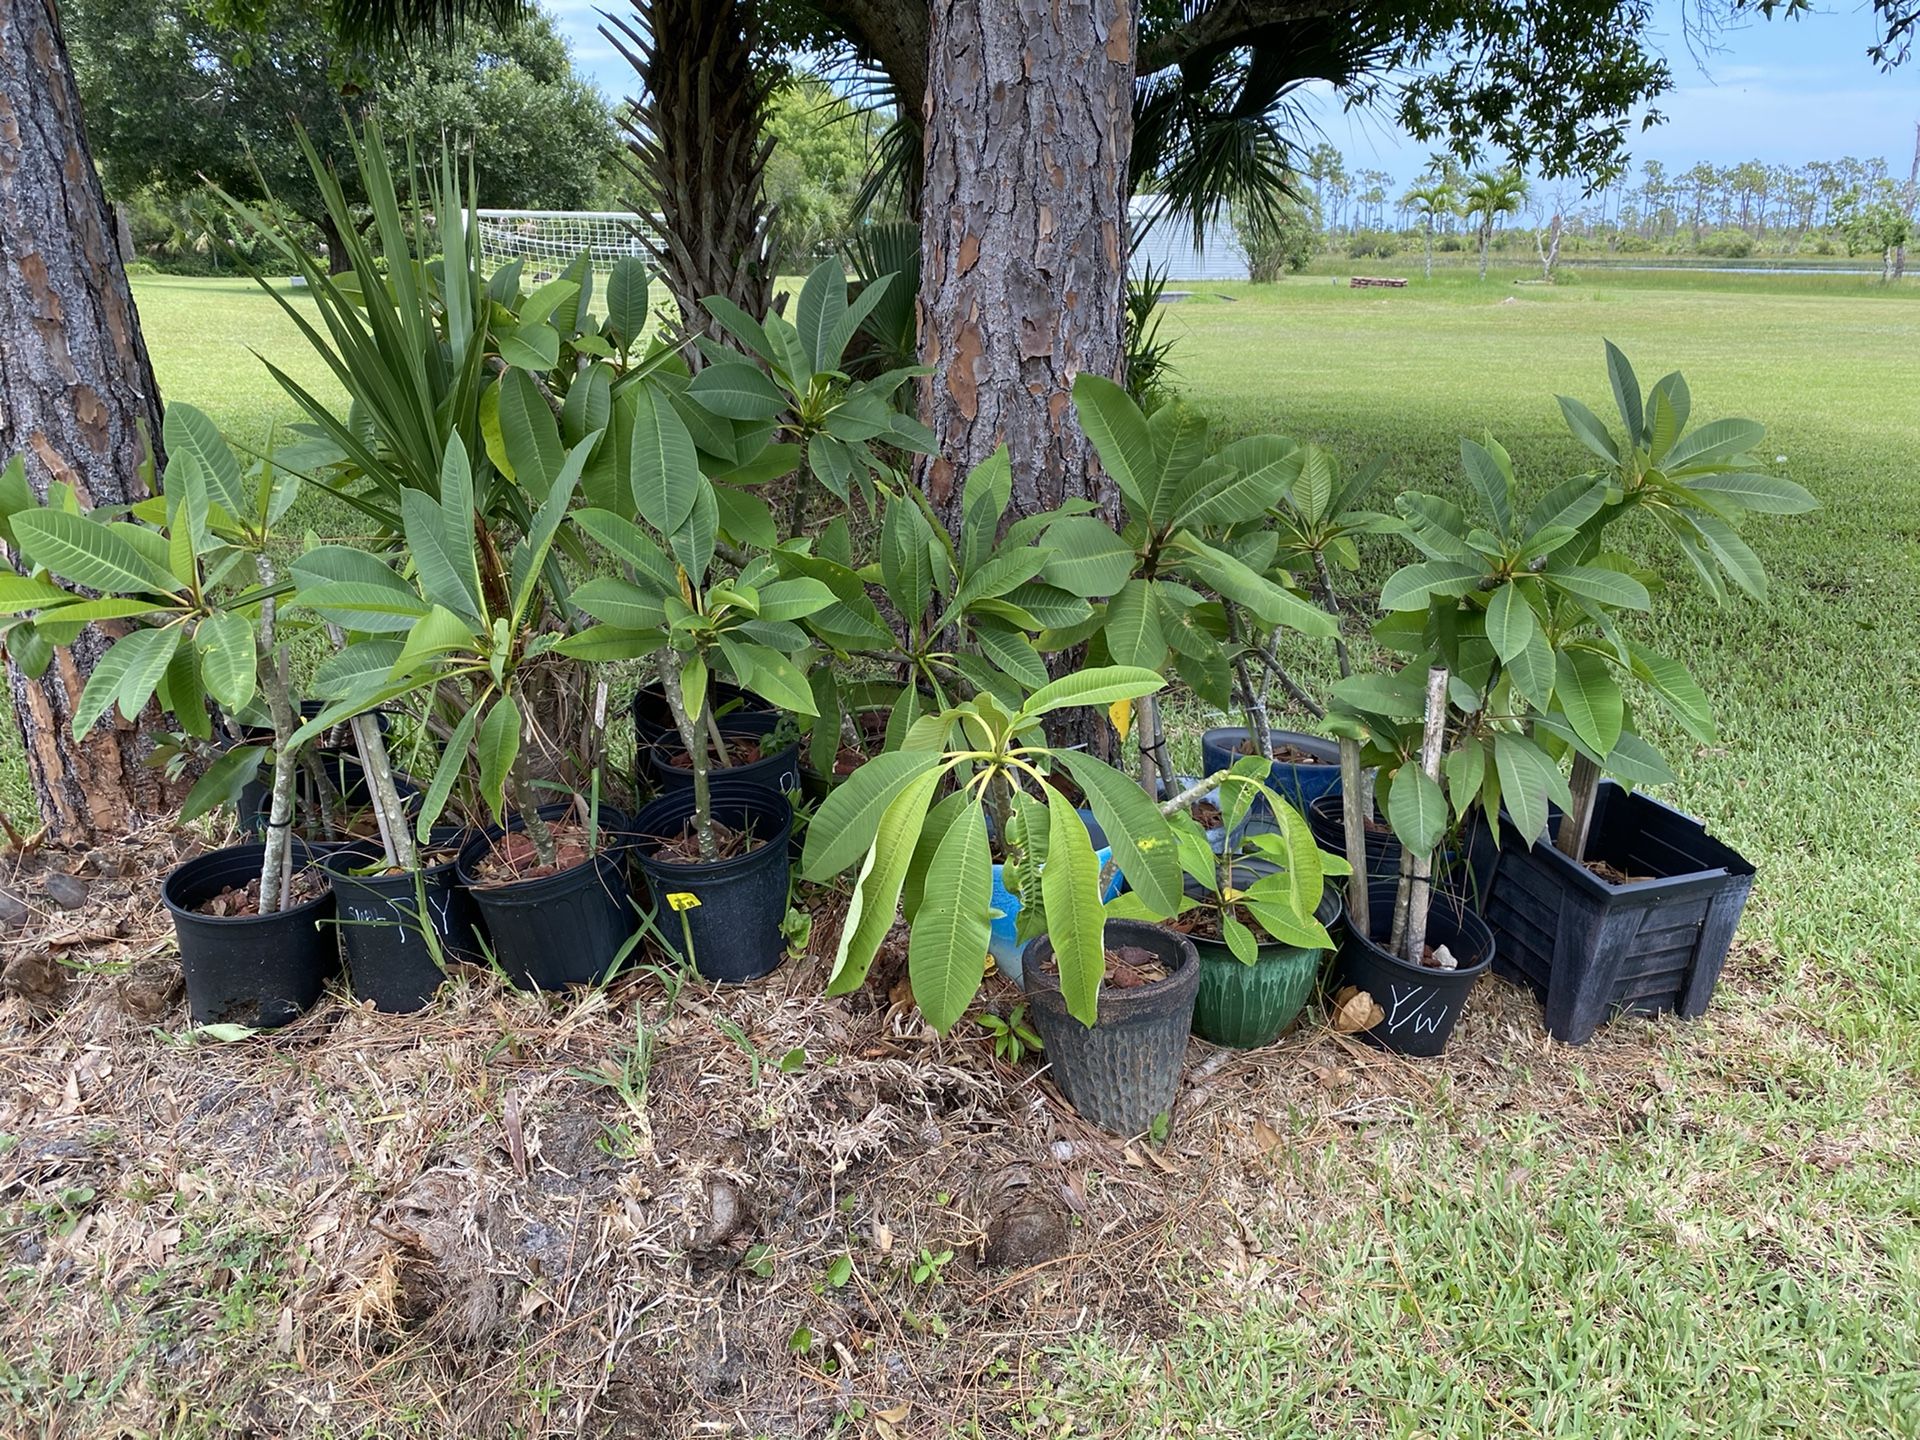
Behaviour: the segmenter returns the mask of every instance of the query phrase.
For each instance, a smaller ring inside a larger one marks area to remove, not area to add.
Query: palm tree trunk
[[[160,462],[160,401],[105,199],[85,136],[77,90],[53,0],[0,0],[0,268],[0,460],[23,454],[30,485],[42,499],[55,479],[71,484],[86,505],[124,505],[149,494],[142,467]],[[49,837],[64,844],[122,832],[175,809],[180,793],[144,762],[162,725],[157,705],[130,724],[108,714],[80,744],[71,737],[72,713],[92,670],[112,641],[100,627],[90,626],[69,646],[59,648],[39,679],[28,677],[8,654],[7,677],[31,780]]]
[[[752,0],[631,0],[633,18],[608,17],[601,30],[633,67],[642,92],[622,121],[631,154],[628,166],[639,181],[645,204],[663,217],[661,234],[644,236],[689,330],[734,345],[699,302],[709,295],[725,296],[757,319],[771,309],[774,274],[766,243],[771,216],[765,199],[764,172],[773,144],[762,128],[771,82],[754,60],[759,28]],[[689,347],[689,360],[698,365],[699,355]]]

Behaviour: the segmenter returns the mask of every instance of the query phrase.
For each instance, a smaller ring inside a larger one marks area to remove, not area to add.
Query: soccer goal
[[[524,261],[524,279],[535,283],[557,275],[584,250],[591,254],[595,271],[609,271],[615,262],[627,256],[648,257],[644,236],[657,233],[653,218],[628,211],[560,211],[481,209],[474,212],[479,234],[483,265],[490,271],[517,259]]]

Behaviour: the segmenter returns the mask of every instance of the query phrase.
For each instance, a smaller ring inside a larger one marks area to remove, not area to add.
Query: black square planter
[[[1542,839],[1530,848],[1504,824],[1498,875],[1485,917],[1497,937],[1495,973],[1528,985],[1543,999],[1547,1031],[1562,1042],[1582,1045],[1613,1015],[1673,1013],[1695,1019],[1707,1009],[1752,883],[1755,868],[1735,851],[1708,836],[1701,822],[1646,796],[1603,781],[1589,832],[1588,859],[1606,861],[1628,875],[1655,877],[1629,884],[1610,884]]]

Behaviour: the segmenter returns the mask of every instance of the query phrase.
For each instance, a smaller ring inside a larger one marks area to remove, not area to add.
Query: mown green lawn
[[[1739,413],[1765,421],[1784,469],[1824,501],[1820,513],[1749,529],[1775,580],[1768,601],[1716,608],[1676,563],[1658,640],[1690,663],[1720,710],[1721,744],[1701,749],[1662,733],[1682,780],[1670,797],[1759,864],[1759,881],[1717,1011],[1699,1026],[1626,1026],[1634,1046],[1600,1045],[1543,1087],[1519,1072],[1415,1087],[1421,1102],[1277,1150],[1266,1198],[1240,1216],[1259,1259],[1249,1267],[1201,1265],[1184,1323],[1157,1341],[1092,1319],[1007,1426],[1030,1434],[1760,1436],[1920,1434],[1920,1086],[1920,753],[1911,721],[1920,673],[1920,286],[1894,294],[1846,277],[1588,275],[1551,290],[1452,273],[1423,285],[1416,256],[1360,268],[1417,277],[1407,291],[1352,291],[1326,275],[1265,287],[1209,287],[1166,313],[1181,389],[1228,431],[1276,430],[1333,445],[1347,462],[1386,461],[1385,489],[1455,487],[1458,437],[1491,428],[1539,487],[1584,465],[1552,399],[1560,391],[1607,409],[1601,337],[1622,345],[1648,382],[1675,367],[1690,377],[1697,419]],[[294,411],[248,347],[327,385],[272,302],[244,283],[147,278],[135,287],[164,394],[203,406],[251,446]],[[1395,558],[1384,544],[1366,559],[1376,576]]]

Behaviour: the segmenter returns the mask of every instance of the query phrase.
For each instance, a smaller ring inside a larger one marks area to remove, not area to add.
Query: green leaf
[[[1631,667],[1634,674],[1652,688],[1656,696],[1675,717],[1691,737],[1703,744],[1715,743],[1718,738],[1710,704],[1704,693],[1686,667],[1676,660],[1635,645],[1630,652]]]
[[[1460,561],[1430,560],[1404,565],[1390,576],[1381,592],[1380,606],[1387,611],[1415,611],[1427,608],[1434,594],[1459,598],[1477,587],[1486,574],[1484,567]]]
[[[129,524],[106,524],[60,510],[45,508],[15,514],[11,523],[25,558],[71,583],[114,595],[177,595],[183,587],[164,566],[149,559],[127,534],[137,528]]]
[[[1425,711],[1425,688],[1420,679],[1404,673],[1390,675],[1362,673],[1335,682],[1330,693],[1338,704],[1348,709],[1393,720],[1419,719]]]
[[[480,798],[498,823],[503,818],[505,782],[517,758],[521,746],[522,717],[517,703],[512,696],[504,693],[497,696],[479,726],[477,751],[480,769],[479,780]]]
[[[1514,483],[1510,463],[1505,452],[1490,436],[1485,446],[1464,438],[1460,445],[1463,466],[1495,521],[1497,531],[1502,538],[1510,537],[1512,530],[1512,492]]]
[[[1618,410],[1623,422],[1630,445],[1639,445],[1643,440],[1644,420],[1640,387],[1632,368],[1623,353],[1610,341],[1604,341],[1609,378]]]
[[[903,620],[917,627],[930,603],[934,585],[932,549],[935,540],[923,512],[910,498],[889,500],[883,519],[879,550],[882,582]]]
[[[992,554],[1000,521],[1011,498],[1012,477],[1007,448],[1003,443],[972,470],[965,480],[963,518],[959,550],[959,569],[969,577]]]
[[[1185,534],[1181,535],[1182,567],[1224,598],[1243,606],[1264,624],[1279,625],[1314,638],[1331,638],[1338,630],[1334,619],[1272,580],[1256,572],[1229,553]]]
[[[665,625],[666,614],[661,593],[609,576],[599,576],[575,588],[570,595],[571,602],[581,611],[609,625],[632,631],[653,629]]]
[[[417,568],[421,590],[427,601],[463,618],[474,631],[483,628],[478,572],[471,524],[456,532],[449,512],[421,491],[409,489],[401,494],[406,542]],[[449,454],[460,444],[457,436],[450,439]]]
[[[1144,415],[1125,390],[1107,378],[1083,371],[1074,380],[1073,395],[1080,425],[1095,448],[1104,469],[1126,499],[1132,511],[1143,518],[1150,513],[1163,469]]]
[[[674,555],[694,585],[703,585],[714,554],[718,531],[718,507],[713,495],[713,486],[702,475],[694,493],[694,502],[684,524],[669,536],[669,543]]]
[[[118,701],[122,715],[131,721],[152,697],[174,656],[182,635],[179,629],[171,626],[163,628],[138,629],[115,641],[95,665],[73,714],[72,733],[76,741],[82,740],[106,711]]]
[[[1580,401],[1564,396],[1557,396],[1557,401],[1570,431],[1587,449],[1610,464],[1617,464],[1620,458],[1617,446],[1604,425],[1592,411]]]
[[[1537,626],[1524,647],[1506,662],[1506,669],[1516,689],[1537,711],[1544,712],[1549,708],[1556,672],[1555,652],[1545,632]]]
[[[991,863],[986,825],[963,814],[946,828],[924,877],[924,891],[913,919],[909,947],[909,974],[916,1003],[934,1030],[944,1035],[963,1014],[980,987],[987,952],[991,921]]]
[[[1039,574],[1047,583],[1073,595],[1094,598],[1116,594],[1132,575],[1136,559],[1133,549],[1105,523],[1094,516],[1070,516],[1056,521],[1045,530],[1044,545],[1053,552]]]
[[[531,374],[515,368],[502,374],[496,386],[499,391],[498,416],[501,439],[513,477],[537,502],[545,498],[563,463],[564,453],[556,419]],[[442,500],[450,509],[462,508],[462,496],[443,491]],[[465,489],[465,508],[471,511],[471,483]],[[449,452],[458,442],[457,435],[449,438]],[[462,447],[459,462],[465,464],[468,458]]]
[[[476,636],[466,620],[439,606],[434,606],[411,626],[404,645],[389,677],[396,681],[416,672],[427,662],[450,652],[469,650],[475,646]]]
[[[585,508],[572,513],[575,524],[619,559],[634,568],[641,582],[661,595],[678,594],[678,580],[674,565],[654,539],[632,521],[612,512],[596,508]]]
[[[1754,421],[1736,417],[1707,423],[1680,439],[1665,456],[1663,469],[1670,479],[1687,470],[1722,464],[1747,455],[1764,441],[1765,427]]]
[[[750,421],[773,419],[787,407],[787,398],[768,375],[750,362],[742,360],[710,364],[694,377],[688,388],[691,395],[710,412],[727,418]]]
[[[1556,793],[1567,804],[1566,784],[1557,767],[1533,742],[1515,733],[1499,732],[1493,736],[1494,757],[1503,803],[1522,839],[1530,845],[1540,838],[1547,824],[1547,804],[1550,793]]]
[[[768,503],[736,485],[715,483],[712,488],[720,531],[735,542],[763,550],[771,549],[779,543],[779,530]]]
[[[512,326],[496,336],[498,355],[510,366],[542,372],[551,370],[558,364],[560,339],[558,333],[548,325],[536,323]]]
[[[1446,830],[1449,817],[1448,802],[1440,787],[1416,762],[1409,760],[1401,764],[1392,779],[1387,808],[1389,823],[1407,850],[1416,857],[1430,857]]]
[[[837,256],[822,261],[803,283],[795,308],[795,323],[803,350],[811,362],[811,371],[818,372],[838,369],[839,356],[833,353],[833,339],[846,309],[846,278],[842,263]]]
[[[167,406],[163,422],[163,434],[171,475],[173,457],[191,455],[212,498],[232,517],[238,519],[248,516],[251,511],[239,462],[211,418],[194,406],[181,402],[173,402]]]
[[[1021,690],[1031,690],[1045,685],[1049,678],[1044,660],[1031,642],[1023,634],[982,619],[973,627],[973,637],[982,654],[1019,684]]]
[[[1177,848],[1172,833],[1158,808],[1137,783],[1092,755],[1062,749],[1054,753],[1081,788],[1094,815],[1112,847],[1113,855],[1129,886],[1162,916],[1172,916],[1180,907],[1183,891]]]
[[[797,715],[812,716],[817,711],[806,677],[790,659],[765,646],[740,642],[723,633],[718,638],[719,647],[740,684],[760,695],[781,709]]]
[[[403,585],[398,588],[359,581],[327,581],[300,587],[295,598],[300,606],[346,628],[372,633],[393,633],[410,630],[418,619],[430,612],[428,604]]]
[[[16,615],[78,602],[80,598],[67,590],[46,580],[17,575],[0,567],[0,615]],[[153,608],[150,604],[141,606],[144,611]]]
[[[1087,829],[1071,805],[1057,792],[1050,792],[1047,805],[1048,827],[1047,860],[1039,875],[1047,935],[1051,941],[1063,999],[1070,1014],[1089,1028],[1096,1023],[1099,988],[1105,972],[1104,917],[1099,884],[1099,863]]]
[[[826,797],[807,829],[801,868],[802,878],[820,883],[855,863],[870,848],[883,816],[896,798],[921,777],[941,764],[942,756],[938,750],[896,750],[885,752],[860,767]]]
[[[902,885],[942,771],[931,767],[913,778],[899,791],[881,815],[854,890],[832,966],[827,991],[830,996],[849,993],[863,982],[879,947],[895,922]],[[856,772],[855,779],[878,763],[876,759]]]
[[[706,482],[700,471],[693,440],[671,402],[655,386],[643,384],[637,388],[633,403],[629,477],[634,505],[640,516],[662,535],[671,536],[685,525]]]
[[[309,692],[318,699],[337,700],[359,691],[370,691],[383,685],[403,647],[401,640],[389,639],[359,639],[322,661],[316,670]]]
[[[1790,480],[1756,471],[1734,471],[1722,474],[1704,476],[1684,482],[1688,491],[1704,495],[1713,501],[1731,502],[1743,509],[1759,513],[1790,515],[1804,513],[1819,508],[1819,502],[1804,488]]]
[[[453,790],[453,781],[458,780],[467,761],[467,752],[474,739],[474,726],[480,717],[480,709],[467,705],[440,755],[440,764],[434,768],[434,778],[420,799],[420,818],[414,828],[422,843],[430,838]]]
[[[1503,663],[1509,662],[1530,644],[1539,627],[1533,608],[1514,581],[1507,581],[1495,592],[1487,608],[1485,621],[1487,638]]]
[[[252,700],[256,689],[257,658],[253,626],[245,617],[229,612],[206,617],[196,628],[195,643],[201,654],[202,682],[207,692],[229,714],[237,713]]]
[[[1525,527],[1528,538],[1523,547],[1529,554],[1535,538],[1543,532],[1563,527],[1579,529],[1604,507],[1609,481],[1584,476],[1573,478],[1554,487],[1531,510]]]
[[[1166,665],[1167,643],[1161,621],[1160,608],[1154,593],[1156,583],[1142,578],[1128,581],[1107,603],[1102,637],[1109,657],[1121,664],[1154,670]]]
[[[624,349],[643,336],[649,327],[649,272],[646,262],[640,256],[623,256],[614,262],[607,284],[607,322]]]
[[[1468,738],[1444,757],[1443,766],[1449,801],[1456,814],[1464,815],[1479,796],[1484,782],[1487,757],[1485,744],[1481,740]]]
[[[1546,582],[1575,597],[1606,607],[1644,610],[1651,606],[1651,598],[1642,582],[1622,572],[1598,566],[1570,565],[1550,568],[1542,574]]]
[[[236,746],[222,753],[194,783],[182,804],[180,819],[184,822],[198,818],[224,805],[236,805],[245,786],[257,776],[261,764],[272,751],[267,746]]]
[[[1084,706],[1107,706],[1117,701],[1137,698],[1160,690],[1166,681],[1158,672],[1146,668],[1115,665],[1089,669],[1063,676],[1038,689],[1028,698],[1017,719],[1028,720],[1061,708]]]
[[[1624,720],[1624,698],[1605,660],[1590,650],[1576,649],[1559,652],[1555,695],[1561,710],[1574,730],[1596,755],[1604,756],[1613,749],[1619,738]]]
[[[192,644],[182,643],[177,646],[156,691],[161,707],[175,715],[183,732],[196,739],[208,740],[212,738],[211,718],[208,713],[207,696],[200,677],[198,656]]]

